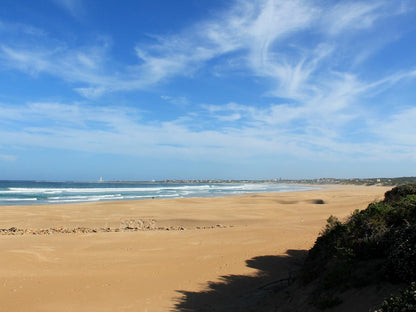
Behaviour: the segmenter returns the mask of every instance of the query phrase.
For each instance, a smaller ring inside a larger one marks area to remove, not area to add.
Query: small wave
[[[172,198],[179,197],[179,195],[177,194],[159,194],[155,195],[135,195],[123,196],[123,199],[142,199],[159,198]]]
[[[2,192],[13,193],[42,193],[46,194],[59,193],[100,193],[117,192],[150,191],[156,191],[161,189],[159,188],[8,188],[10,190]]]
[[[0,198],[0,201],[35,201],[39,199],[36,198]]]
[[[53,197],[47,198],[48,202],[52,202],[57,201],[55,202],[63,201],[61,202],[78,201],[95,201],[106,200],[119,199],[123,199],[124,197],[120,194],[113,195],[108,195],[88,196],[71,196]]]
[[[135,188],[131,187],[125,188],[127,187],[99,188],[20,188],[12,187],[5,191],[0,191],[0,194],[13,193],[31,194],[36,193],[49,194],[72,193],[101,193],[124,192],[161,192],[165,191],[192,190],[202,190],[215,189],[215,187],[208,185],[191,185],[183,186],[165,185],[167,186],[153,187],[141,187]]]
[[[48,203],[56,203],[85,202],[96,201],[115,200],[138,199],[163,198],[168,198],[179,197],[178,195],[174,194],[169,195],[169,194],[164,195],[162,194],[156,196],[154,195],[140,195],[134,196],[136,195],[124,196],[118,194],[119,196],[108,195],[96,196],[80,196],[58,197],[52,197],[47,200]]]
[[[63,199],[59,200],[47,200],[48,203],[72,203],[70,202],[75,203],[77,203],[89,201],[91,200],[86,200],[68,199],[64,200],[66,199]]]
[[[184,190],[201,190],[210,189],[214,187],[215,186],[207,185],[188,185],[184,186],[179,186],[167,187],[166,189]]]
[[[78,199],[93,198],[91,197],[98,198],[111,198],[124,197],[120,194],[105,194],[107,195],[90,196],[86,195],[70,196],[69,196],[49,197],[48,199],[52,200],[71,199]]]

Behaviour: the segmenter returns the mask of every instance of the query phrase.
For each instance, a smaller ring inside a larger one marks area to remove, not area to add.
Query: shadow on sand
[[[199,292],[194,292],[182,290],[177,291],[184,296],[178,299],[172,311],[188,312],[217,311],[261,311],[265,306],[272,295],[279,290],[289,285],[299,270],[302,264],[307,252],[306,250],[287,250],[286,255],[278,256],[261,256],[255,257],[246,261],[247,266],[258,270],[257,274],[253,276],[239,275],[230,275],[222,276],[219,282],[208,282],[206,290]]]

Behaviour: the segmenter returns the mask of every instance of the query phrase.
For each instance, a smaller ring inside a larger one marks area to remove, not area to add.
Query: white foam
[[[97,193],[120,192],[124,192],[157,191],[162,188],[9,188],[9,191],[3,191],[1,192],[14,193],[39,193],[43,194],[60,193]]]
[[[162,194],[156,196],[152,195],[141,195],[133,196],[135,195],[125,196],[121,196],[120,194],[116,194],[119,196],[108,195],[96,196],[79,196],[57,197],[52,197],[47,200],[47,202],[52,203],[58,203],[81,202],[99,201],[106,200],[114,200],[137,199],[148,199],[153,198],[178,197],[178,195],[174,194],[171,195],[167,194],[164,195]]]
[[[52,200],[71,199],[81,199],[94,197],[95,198],[120,198],[124,197],[120,194],[107,194],[105,195],[86,195],[68,196],[62,196],[54,197],[50,197],[48,198]]]
[[[0,201],[35,201],[38,199],[36,198],[1,198]]]
[[[57,188],[14,188],[12,187],[5,191],[0,191],[0,193],[38,193],[42,194],[75,193],[94,193],[129,192],[156,192],[174,190],[197,190],[210,189],[210,185],[196,186],[172,186],[168,185],[161,187],[153,187],[125,188],[127,187],[119,188]]]

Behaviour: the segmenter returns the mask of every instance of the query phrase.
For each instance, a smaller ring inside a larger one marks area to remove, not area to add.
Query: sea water
[[[149,182],[56,182],[34,181],[0,181],[0,205],[45,204],[70,203],[104,201],[149,199],[198,197],[214,197],[247,194],[252,193],[275,192],[304,191],[313,188],[308,186],[288,185],[276,183],[171,183]]]

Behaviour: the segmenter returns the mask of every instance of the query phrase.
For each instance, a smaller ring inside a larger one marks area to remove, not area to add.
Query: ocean
[[[149,182],[56,182],[34,181],[0,181],[0,205],[56,204],[65,203],[90,202],[103,201],[128,200],[174,198],[205,197],[215,197],[246,194],[253,193],[301,191],[312,189],[314,187],[271,183],[171,183]]]

